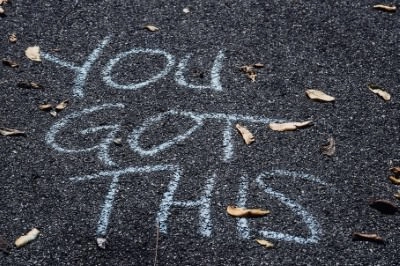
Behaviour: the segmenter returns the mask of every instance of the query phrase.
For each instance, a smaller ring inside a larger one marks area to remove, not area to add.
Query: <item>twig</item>
[[[157,221],[156,226],[156,245],[155,250],[154,265],[155,266],[157,265],[158,252],[159,240],[159,225]]]

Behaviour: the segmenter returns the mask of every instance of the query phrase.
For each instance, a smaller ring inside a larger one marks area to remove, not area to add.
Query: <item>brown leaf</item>
[[[398,175],[400,175],[400,167],[396,166],[398,167],[394,167],[390,168],[390,170],[393,174]]]
[[[275,131],[291,131],[302,128],[306,127],[311,126],[313,122],[311,121],[305,121],[303,122],[296,122],[278,123],[271,123],[269,124],[269,128]]]
[[[17,85],[19,88],[30,89],[42,89],[43,87],[42,85],[36,82],[30,81],[32,82],[26,81],[21,81],[17,83]]]
[[[376,85],[372,84],[369,84],[368,86],[369,90],[376,94],[386,101],[389,101],[391,99],[391,95],[380,87]]]
[[[241,124],[236,124],[236,128],[241,134],[246,144],[248,145],[255,141],[255,139],[252,133],[245,127],[240,125]]]
[[[40,54],[40,50],[39,46],[31,46],[33,47],[29,47],[25,50],[25,54],[30,60],[39,62],[41,61]]]
[[[322,144],[321,150],[322,154],[329,156],[335,155],[334,154],[336,150],[335,143],[335,141],[333,137],[329,137],[328,142],[327,144],[323,145]]]
[[[331,102],[335,101],[335,97],[330,96],[319,90],[313,89],[307,89],[306,91],[306,95],[312,100],[324,102]]]
[[[155,32],[161,30],[159,28],[153,25],[147,24],[149,25],[145,25],[144,28],[152,32]]]
[[[400,191],[399,189],[396,193],[395,192],[393,196],[398,199],[400,200]]]
[[[398,211],[398,207],[396,206],[391,202],[387,200],[377,199],[379,200],[375,200],[371,201],[369,205],[373,208],[378,210],[379,211],[384,214],[393,214],[397,212]]]
[[[17,37],[15,33],[13,33],[9,35],[8,39],[10,43],[16,43],[17,41]]]
[[[7,4],[8,2],[8,0],[0,0],[0,5]]]
[[[358,241],[368,241],[377,242],[381,243],[384,242],[384,239],[378,235],[377,234],[363,233],[358,232],[354,232],[353,235],[353,240]]]
[[[20,67],[19,66],[19,64],[15,61],[14,61],[7,59],[2,59],[3,66],[4,65],[8,66],[14,68]]]
[[[253,65],[255,68],[263,68],[264,66],[265,65],[261,63],[257,63]]]
[[[20,237],[15,241],[15,246],[18,248],[23,246],[36,239],[39,234],[40,231],[38,229],[34,228],[32,230],[27,233],[27,234]]]
[[[274,244],[271,242],[266,240],[260,239],[256,239],[256,242],[261,245],[265,247],[266,248],[270,248],[274,247]]]
[[[43,111],[47,111],[51,110],[53,106],[51,105],[53,104],[40,104],[39,107],[39,109]]]
[[[57,104],[55,108],[57,110],[55,111],[60,111],[66,108],[69,102],[68,100],[65,100]]]
[[[227,213],[232,216],[235,217],[261,217],[266,215],[270,213],[270,211],[261,209],[250,209],[242,208],[234,206],[228,206],[227,209]]]
[[[380,4],[376,4],[378,5],[374,5],[373,8],[376,9],[388,12],[395,12],[397,8],[396,7],[395,5],[390,5]]]
[[[0,128],[0,135],[7,136],[14,136],[25,135],[25,132],[24,131],[16,130],[18,129],[4,128]]]
[[[96,239],[96,240],[98,247],[102,249],[106,249],[106,238],[99,237],[97,238]]]
[[[51,110],[50,113],[51,116],[56,117],[57,115],[57,111],[55,110]]]
[[[400,178],[396,178],[395,176],[389,176],[389,180],[394,184],[396,185],[400,185]]]
[[[255,82],[257,75],[257,74],[254,70],[253,72],[247,73],[247,77],[253,82]]]

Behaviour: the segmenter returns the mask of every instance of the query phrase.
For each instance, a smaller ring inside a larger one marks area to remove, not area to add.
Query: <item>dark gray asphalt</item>
[[[0,127],[15,128],[26,131],[26,136],[0,137],[0,235],[11,244],[21,235],[36,227],[42,232],[35,241],[19,249],[12,247],[10,254],[0,253],[0,265],[153,265],[155,260],[157,265],[393,265],[398,263],[399,214],[383,214],[368,205],[371,199],[386,199],[398,204],[392,194],[398,190],[388,179],[391,167],[400,165],[399,124],[400,21],[398,12],[388,13],[373,9],[374,1],[145,1],[13,1],[3,5],[5,13],[1,18],[0,58],[19,62],[19,68],[0,65]],[[228,205],[269,209],[272,213],[264,218],[236,219],[228,216],[225,210]],[[275,132],[267,128],[268,121],[313,121],[313,126],[293,132]],[[306,88],[316,88],[336,97],[335,103],[312,102],[305,95]],[[69,99],[68,106],[55,117],[37,107],[43,103],[56,103]],[[385,239],[384,244],[352,240],[352,232],[376,233]],[[253,83],[239,70],[240,66],[262,62],[266,67],[257,70],[257,79]],[[234,128],[237,122],[245,126],[255,135],[255,142],[247,147]],[[386,102],[368,90],[368,83],[379,84],[392,95],[391,100]],[[330,136],[336,140],[336,153],[331,157],[321,155],[320,148]],[[35,45],[41,48],[42,62],[29,61],[24,54],[25,48]],[[41,83],[43,89],[18,88],[20,81]],[[267,239],[275,244],[275,248],[266,250],[257,244],[254,239]],[[95,238],[106,238],[106,249],[99,249]],[[161,29],[153,33],[142,28],[148,23]],[[14,32],[19,41],[10,44],[8,36]]]

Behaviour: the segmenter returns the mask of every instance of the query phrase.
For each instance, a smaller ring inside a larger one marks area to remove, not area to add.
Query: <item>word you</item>
[[[152,83],[156,82],[168,74],[172,69],[176,61],[175,56],[165,51],[159,49],[133,48],[131,50],[117,54],[114,58],[110,59],[103,69],[102,73],[103,81],[109,86],[115,89],[128,90],[138,90]],[[112,75],[114,67],[119,64],[121,60],[139,54],[143,54],[151,56],[162,56],[165,60],[165,66],[151,77],[146,80],[129,84],[121,84],[114,80]],[[94,64],[111,40],[111,36],[108,36],[97,46],[87,58],[85,62],[80,66],[74,63],[63,60],[48,53],[42,52],[41,53],[42,58],[74,71],[76,74],[72,90],[74,96],[80,98],[84,97],[84,88],[87,77]],[[184,76],[185,70],[193,54],[186,54],[179,62],[174,77],[177,84],[192,89],[210,89],[216,91],[223,91],[220,79],[220,74],[224,57],[223,51],[219,51],[216,56],[211,70],[211,80],[209,85],[198,85],[189,83]]]

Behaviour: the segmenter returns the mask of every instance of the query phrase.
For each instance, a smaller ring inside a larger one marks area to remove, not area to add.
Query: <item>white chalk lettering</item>
[[[173,172],[175,179],[180,177],[180,169],[175,165],[170,165],[167,164],[163,165],[158,165],[138,167],[131,167],[120,170],[110,171],[103,171],[96,174],[83,176],[79,176],[70,178],[70,180],[76,182],[95,179],[102,178],[112,178],[112,180],[105,198],[105,201],[102,207],[100,217],[98,222],[97,231],[96,231],[98,236],[104,236],[107,234],[107,230],[109,223],[111,212],[112,212],[114,199],[118,192],[119,181],[120,177],[124,175],[135,174],[144,174],[148,173],[166,171]]]
[[[214,185],[216,174],[209,178],[208,178],[204,189],[203,194],[198,200],[186,200],[188,201],[178,200],[174,199],[175,193],[178,187],[180,179],[180,175],[176,173],[174,179],[169,183],[167,192],[164,193],[164,196],[160,205],[160,209],[158,213],[157,220],[161,232],[167,235],[167,222],[169,215],[171,207],[192,208],[199,208],[199,234],[205,237],[211,236],[212,230],[212,225],[210,211],[210,207],[211,195]]]
[[[222,64],[224,57],[223,51],[219,51],[219,52],[216,58],[215,58],[213,66],[211,70],[211,80],[210,85],[198,85],[190,84],[186,81],[184,76],[184,72],[192,55],[190,54],[186,55],[180,62],[177,67],[178,69],[176,73],[175,74],[175,79],[178,84],[192,89],[200,89],[198,90],[207,89],[211,89],[217,91],[221,91],[223,90],[220,79],[220,73],[222,68]]]
[[[303,222],[306,224],[310,232],[311,236],[306,238],[283,233],[274,231],[262,230],[259,232],[263,237],[299,243],[300,244],[309,244],[318,243],[322,234],[322,231],[319,224],[314,217],[299,204],[292,200],[287,197],[282,193],[275,191],[262,180],[269,175],[272,176],[287,176],[300,178],[312,181],[321,184],[326,184],[317,178],[310,175],[300,173],[278,170],[277,171],[265,172],[259,175],[256,179],[261,188],[263,188],[266,193],[273,197],[277,199],[284,204],[295,214],[301,217]]]
[[[105,83],[109,86],[117,89],[130,90],[135,90],[146,86],[157,81],[169,73],[175,63],[175,59],[174,56],[164,51],[157,49],[136,49],[136,48],[129,51],[118,54],[115,58],[111,59],[104,69],[103,72],[103,79]],[[113,68],[120,60],[133,54],[138,54],[143,53],[151,55],[161,55],[165,57],[166,61],[166,66],[157,74],[147,80],[142,82],[125,85],[117,83],[112,79],[112,72]]]
[[[234,114],[212,113],[202,113],[204,114],[190,112],[170,110],[170,111],[165,112],[147,119],[143,122],[141,127],[134,129],[128,138],[128,141],[132,150],[143,156],[153,156],[176,144],[185,140],[198,129],[203,126],[204,122],[203,121],[207,119],[221,120],[226,123],[223,132],[223,144],[224,148],[223,153],[223,161],[227,162],[233,157],[233,144],[231,132],[234,130],[233,123],[239,121],[250,123],[256,123],[267,124],[271,122],[281,122],[285,120],[260,117],[245,116]],[[158,123],[168,115],[183,116],[193,119],[197,123],[184,133],[175,137],[170,140],[151,148],[147,149],[142,148],[140,144],[140,138],[142,134],[148,130],[151,125]]]
[[[104,105],[92,107],[79,112],[75,112],[68,115],[53,125],[48,132],[46,136],[46,143],[56,150],[62,153],[76,153],[89,152],[97,150],[98,157],[105,165],[112,166],[116,165],[112,160],[109,155],[109,147],[113,140],[120,127],[119,125],[112,125],[90,128],[80,131],[80,133],[84,135],[102,130],[106,130],[109,132],[104,139],[98,144],[92,147],[80,149],[65,148],[58,144],[56,138],[57,134],[68,126],[68,125],[73,123],[73,119],[79,118],[84,115],[86,115],[102,110],[107,109],[111,109],[115,108],[120,109],[124,108],[124,104],[104,104]]]
[[[108,36],[99,44],[88,57],[84,64],[81,66],[77,66],[76,64],[65,61],[45,52],[41,52],[41,56],[45,59],[52,62],[75,71],[76,76],[72,90],[74,96],[82,98],[84,95],[83,91],[87,76],[93,64],[97,60],[101,53],[103,49],[107,46],[111,39],[111,36]]]
[[[248,186],[248,180],[247,176],[241,176],[239,187],[238,195],[236,205],[240,207],[246,207],[247,198]],[[237,221],[237,229],[240,237],[244,239],[248,239],[250,234],[250,231],[247,220],[246,218],[239,218]]]

